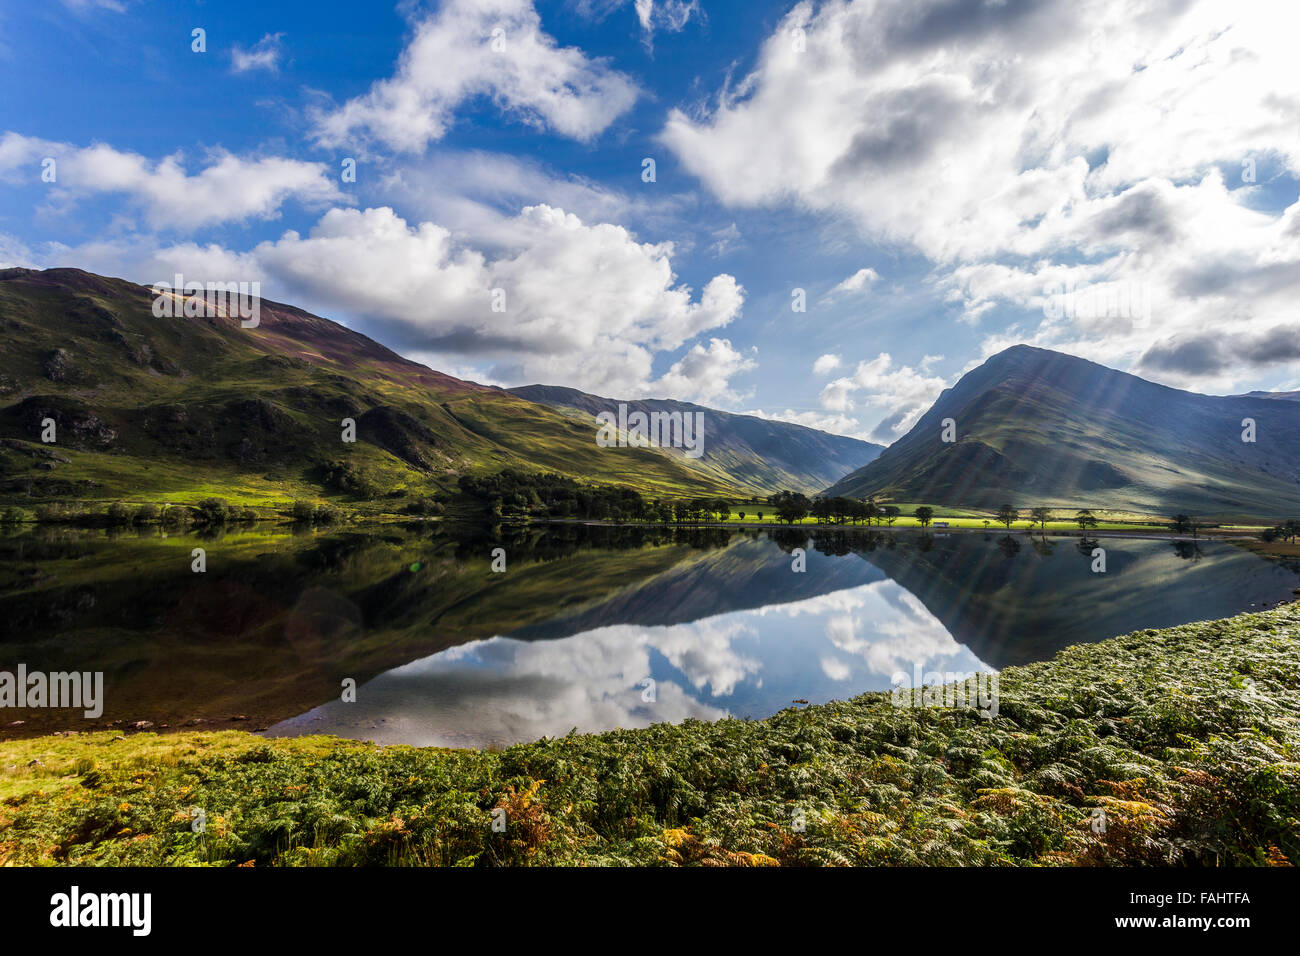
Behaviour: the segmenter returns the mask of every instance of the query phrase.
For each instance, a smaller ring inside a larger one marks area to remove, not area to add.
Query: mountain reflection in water
[[[464,532],[439,527],[356,529],[333,532],[238,527],[200,542],[209,551],[206,575],[187,573],[192,536],[34,530],[0,537],[0,613],[10,625],[0,647],[0,667],[105,672],[105,714],[95,726],[51,709],[17,714],[23,728],[0,727],[6,735],[111,726],[135,720],[213,726],[240,716],[274,734],[328,732],[383,742],[475,746],[690,718],[764,717],[800,699],[814,703],[888,688],[895,673],[993,670],[1049,657],[1062,647],[1136,630],[1220,617],[1290,598],[1295,572],[1226,543],[1106,538],[1107,573],[1092,574],[1091,547],[1074,538],[806,529],[770,532],[547,525]],[[492,573],[489,558],[494,547],[507,549],[508,571]],[[358,684],[355,703],[338,699],[345,678]],[[807,548],[806,571],[792,570],[792,549]]]

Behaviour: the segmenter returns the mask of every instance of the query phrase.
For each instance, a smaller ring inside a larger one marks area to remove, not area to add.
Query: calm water
[[[1226,543],[1106,538],[1107,573],[1091,573],[1091,550],[1074,539],[974,534],[682,532],[554,526],[465,535],[399,528],[331,533],[237,530],[213,537],[39,531],[0,539],[0,618],[7,622],[0,669],[104,671],[107,697],[102,721],[87,722],[64,711],[5,711],[0,717],[6,735],[148,720],[156,725],[243,726],[278,735],[326,732],[387,743],[478,746],[690,718],[763,717],[801,699],[815,703],[888,688],[895,673],[983,671],[1043,659],[1067,645],[1140,629],[1219,617],[1289,599],[1298,575]],[[207,573],[190,572],[190,549],[207,549]],[[499,546],[508,556],[504,574],[490,570],[491,551]],[[355,703],[339,700],[345,677],[359,685]],[[806,571],[791,570],[795,547],[806,548]]]

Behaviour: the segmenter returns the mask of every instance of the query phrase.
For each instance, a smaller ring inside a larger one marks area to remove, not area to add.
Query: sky
[[[431,367],[488,385],[562,384],[614,398],[669,397],[792,421],[886,444],[905,433],[940,392],[989,356],[1019,342],[1065,351],[1172,386],[1215,394],[1300,387],[1300,87],[1295,51],[1300,5],[1236,0],[746,0],[446,0],[424,3],[52,0],[0,8],[0,266],[75,267],[141,282],[258,281],[263,295],[338,320]]]

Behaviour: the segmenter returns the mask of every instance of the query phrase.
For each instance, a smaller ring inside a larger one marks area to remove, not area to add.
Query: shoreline
[[[1002,670],[998,714],[989,720],[967,706],[901,706],[885,691],[782,712],[761,720],[694,721],[542,740],[497,752],[375,745],[333,737],[263,738],[249,733],[201,731],[176,736],[87,734],[0,743],[0,776],[5,824],[0,861],[16,865],[855,865],[1287,865],[1300,859],[1300,789],[1286,783],[1300,778],[1300,607],[1292,606],[1167,629],[1140,631],[1065,649],[1047,661]],[[503,809],[510,821],[507,835],[494,834],[490,820]],[[196,805],[206,813],[206,834],[187,825]]]

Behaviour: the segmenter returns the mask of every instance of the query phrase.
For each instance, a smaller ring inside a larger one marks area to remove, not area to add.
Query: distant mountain
[[[1069,355],[1017,345],[994,356],[945,391],[912,430],[871,463],[826,489],[826,495],[885,495],[897,501],[994,508],[1007,501],[1020,508],[1042,505],[1066,508],[1090,507],[1132,511],[1274,516],[1300,514],[1300,405],[1272,397],[1213,397],[1170,388]],[[955,422],[956,442],[942,442],[943,421],[950,418]],[[1255,442],[1243,441],[1244,419],[1255,421]]]
[[[245,329],[235,314],[188,317],[156,317],[151,288],[74,269],[5,269],[0,278],[0,504],[39,505],[42,501],[78,499],[193,502],[212,495],[243,504],[278,503],[299,495],[373,500],[395,510],[405,497],[455,489],[461,473],[511,467],[544,469],[592,480],[630,485],[652,495],[736,494],[744,489],[720,470],[699,470],[652,449],[598,447],[595,427],[508,392],[456,379],[408,360],[354,330],[288,305],[260,300],[260,324]],[[355,444],[342,441],[344,418],[356,421]],[[56,442],[42,442],[43,421],[55,422]]]
[[[1271,392],[1265,391],[1253,391],[1236,397],[1294,401],[1300,401],[1300,391]]]
[[[697,458],[688,458],[680,448],[662,448],[662,452],[701,475],[720,481],[731,481],[752,492],[766,494],[783,489],[813,493],[877,458],[884,446],[821,431],[801,425],[726,412],[684,402],[663,399],[625,400],[606,398],[559,386],[532,385],[508,389],[511,393],[534,402],[578,413],[580,420],[590,422],[595,415],[607,411],[617,416],[620,404],[625,405],[629,416],[633,413],[703,414],[704,430],[703,453]]]

